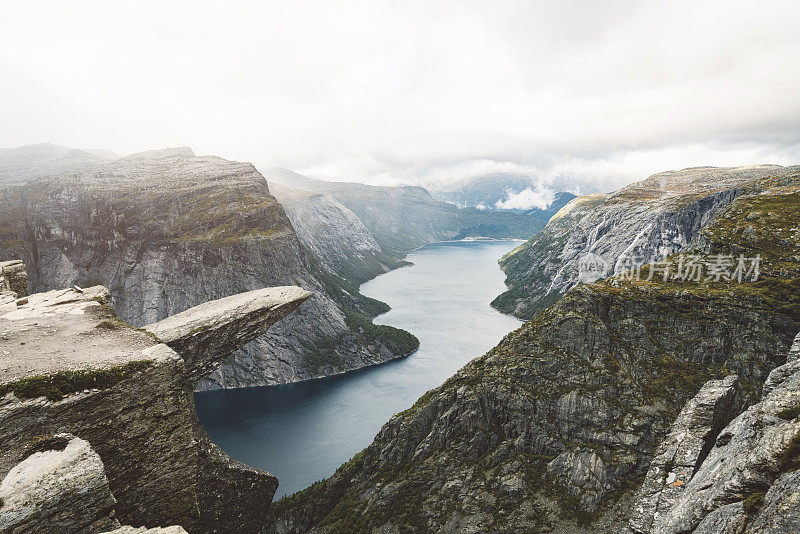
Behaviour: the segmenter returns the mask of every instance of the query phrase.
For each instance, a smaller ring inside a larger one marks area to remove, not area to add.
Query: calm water
[[[504,335],[522,324],[517,320],[490,309],[489,302],[504,290],[504,276],[496,263],[499,258],[519,243],[509,241],[464,241],[432,244],[407,256],[415,265],[390,272],[362,285],[362,293],[388,303],[393,309],[375,321],[402,328],[415,334],[420,340],[420,350],[407,358],[335,377],[281,386],[197,393],[196,401],[199,418],[213,441],[232,457],[252,466],[272,472],[281,481],[275,498],[293,493],[333,473],[335,469],[369,444],[383,424],[394,414],[409,407],[426,391],[439,385],[467,362],[494,347]]]

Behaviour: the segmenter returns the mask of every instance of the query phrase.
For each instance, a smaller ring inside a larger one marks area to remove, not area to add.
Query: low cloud
[[[796,32],[800,4],[791,0],[752,3],[703,0],[668,2],[501,2],[487,10],[485,3],[468,0],[455,9],[437,2],[248,2],[204,3],[201,10],[193,1],[120,3],[91,0],[76,2],[12,2],[0,18],[0,70],[4,75],[0,90],[0,147],[47,141],[68,146],[105,147],[121,154],[168,146],[191,146],[196,152],[256,163],[261,167],[283,167],[323,178],[382,184],[444,184],[467,177],[500,172],[521,172],[552,190],[609,191],[662,170],[697,166],[800,162],[800,32]]]
[[[527,188],[519,192],[514,192],[509,189],[506,191],[507,197],[505,200],[498,200],[496,204],[496,208],[501,209],[506,209],[529,210],[534,208],[545,209],[552,203],[555,197],[555,193],[551,190],[537,186],[536,188]]]

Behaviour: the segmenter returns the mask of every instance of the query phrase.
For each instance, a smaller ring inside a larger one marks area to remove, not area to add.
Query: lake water
[[[213,441],[232,457],[244,463],[273,473],[281,481],[275,498],[301,490],[316,481],[328,477],[343,463],[370,444],[381,427],[392,415],[409,407],[426,391],[441,384],[467,362],[494,347],[504,335],[522,324],[517,319],[498,313],[489,306],[491,300],[505,290],[504,277],[496,260],[520,243],[511,241],[461,241],[431,244],[415,251],[406,258],[415,264],[382,275],[362,286],[361,293],[388,303],[393,308],[374,322],[400,327],[415,334],[420,340],[420,349],[407,358],[329,378],[278,386],[196,393],[197,415]]]

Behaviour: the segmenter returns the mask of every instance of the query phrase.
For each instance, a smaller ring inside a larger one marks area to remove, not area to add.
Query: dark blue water
[[[393,309],[375,321],[402,328],[415,334],[420,340],[420,349],[404,359],[330,378],[279,386],[198,393],[195,397],[199,418],[213,441],[232,457],[252,466],[272,472],[281,482],[275,498],[293,493],[331,475],[335,469],[369,444],[383,424],[394,414],[409,407],[426,391],[441,384],[464,364],[495,346],[503,336],[522,323],[490,309],[489,302],[504,290],[504,276],[496,263],[499,258],[519,243],[508,241],[464,241],[432,244],[407,256],[414,265],[387,273],[363,285],[361,293],[388,303]]]

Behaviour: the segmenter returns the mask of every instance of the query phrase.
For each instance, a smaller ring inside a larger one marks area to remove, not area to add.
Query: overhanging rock
[[[173,349],[186,361],[188,378],[194,382],[207,376],[226,358],[237,349],[267,331],[270,326],[299,307],[312,293],[295,286],[282,286],[251,291],[208,302],[144,327]]]
[[[272,475],[231,460],[209,440],[194,411],[193,382],[243,344],[257,336],[300,305],[311,294],[297,287],[264,289],[207,303],[144,329],[134,328],[120,320],[107,302],[108,291],[101,286],[53,291],[0,303],[0,405],[0,480],[5,478],[32,444],[44,437],[68,433],[88,442],[104,464],[110,490],[116,500],[115,513],[122,524],[150,527],[180,526],[192,533],[217,532],[258,532],[263,524],[279,481]]]

